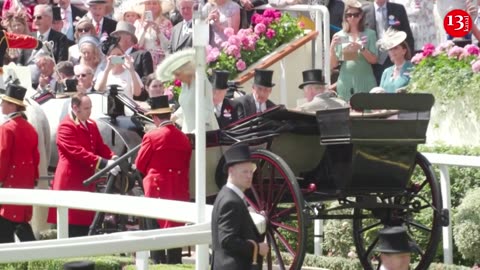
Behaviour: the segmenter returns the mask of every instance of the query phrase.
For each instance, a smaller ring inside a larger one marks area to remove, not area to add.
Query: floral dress
[[[168,49],[170,42],[172,23],[167,19],[163,18],[161,19],[157,19],[156,21],[160,28],[160,32],[158,33],[151,27],[145,31],[146,22],[140,21],[142,20],[137,20],[134,25],[136,28],[136,36],[140,42],[142,35],[144,36],[144,40],[143,44],[139,44],[139,48],[150,52],[152,56],[153,64],[156,67],[165,57],[165,53]]]
[[[220,6],[216,6],[208,3],[203,7],[202,12],[206,17],[213,10],[218,9],[220,15],[219,20],[220,28],[213,27],[214,39],[214,43],[216,47],[220,47],[222,43],[228,39],[223,30],[224,28],[229,27],[228,22],[229,18],[235,15],[240,13],[240,6],[236,3],[232,1],[227,1],[224,5]]]
[[[348,102],[351,96],[356,93],[368,93],[372,88],[377,86],[372,67],[359,51],[357,60],[342,61],[340,69],[339,77],[337,81],[337,93],[339,97]],[[378,54],[376,43],[377,39],[374,31],[370,29],[366,29],[365,31],[360,33],[361,40],[365,41],[365,47],[371,52],[376,55]],[[342,50],[350,43],[344,43],[335,47],[335,52],[338,60],[342,59]],[[353,42],[353,38],[342,30],[336,34],[343,38],[348,38],[349,42]]]
[[[434,16],[432,16],[434,9],[434,5],[432,0],[390,0],[390,2],[395,3],[401,4],[405,7],[411,30],[413,35],[415,47],[415,51],[418,51],[422,49],[423,45],[430,43],[437,45],[437,31],[435,27],[435,21]]]

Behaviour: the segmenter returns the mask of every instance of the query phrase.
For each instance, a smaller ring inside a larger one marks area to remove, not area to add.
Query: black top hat
[[[226,171],[229,167],[238,163],[249,162],[253,162],[251,156],[250,150],[248,145],[243,143],[242,143],[231,146],[224,154],[225,160],[224,170]]]
[[[69,262],[64,264],[63,267],[64,270],[94,270],[95,268],[95,263],[91,261],[72,261],[74,262]]]
[[[272,87],[276,85],[272,83],[273,71],[274,70],[256,69],[255,68],[254,80],[254,84],[266,87]]]
[[[0,98],[6,101],[25,107],[25,105],[23,102],[27,89],[19,85],[13,84],[8,84],[4,95],[0,95]]]
[[[385,228],[379,231],[379,243],[376,249],[376,251],[384,253],[392,253],[390,254],[399,253],[409,253],[413,251],[413,244],[412,246],[409,240],[409,237],[405,228],[400,226],[392,227]]]
[[[223,89],[221,90],[225,89],[225,91],[228,87],[228,79],[230,74],[228,71],[220,70],[215,70],[214,73],[213,84],[213,89],[218,89],[216,90]]]
[[[171,111],[168,100],[168,96],[166,95],[161,95],[163,96],[151,97],[150,102],[151,110],[145,113],[146,115],[159,114],[171,113]]]
[[[303,83],[298,86],[300,87],[298,88],[303,89],[303,87],[309,84],[316,84],[325,85],[324,77],[322,75],[322,70],[318,69],[310,69],[312,70],[307,70],[302,72],[303,78]]]
[[[60,21],[62,20],[60,7],[58,6],[53,6],[52,9],[53,17],[53,21]]]

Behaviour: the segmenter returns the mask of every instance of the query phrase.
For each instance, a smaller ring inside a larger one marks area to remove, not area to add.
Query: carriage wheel
[[[283,159],[277,155],[266,150],[261,149],[254,152],[252,156],[258,166],[255,173],[251,189],[246,193],[249,204],[256,212],[264,215],[267,223],[266,232],[266,237],[271,248],[266,260],[269,269],[272,269],[273,264],[279,265],[281,269],[290,269],[295,270],[301,268],[305,254],[306,238],[305,216],[303,212],[304,206],[304,200],[294,174]]]
[[[406,194],[401,196],[387,197],[378,196],[377,199],[387,203],[404,206],[407,209],[379,209],[369,210],[356,208],[354,211],[353,232],[354,240],[358,256],[363,267],[367,270],[374,270],[374,265],[378,263],[378,255],[373,251],[378,241],[378,231],[386,226],[403,226],[407,229],[410,239],[415,241],[416,245],[412,254],[412,262],[419,262],[414,269],[427,269],[436,254],[441,235],[441,215],[442,203],[439,183],[436,179],[430,163],[423,155],[417,153],[413,175],[407,185]]]

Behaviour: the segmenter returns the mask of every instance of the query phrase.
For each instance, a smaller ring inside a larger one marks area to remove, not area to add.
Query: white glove
[[[120,173],[121,169],[118,165],[116,166],[112,169],[109,171],[109,173],[115,176],[116,176]]]
[[[111,166],[115,161],[112,159],[113,160],[108,160],[106,166],[107,167]]]

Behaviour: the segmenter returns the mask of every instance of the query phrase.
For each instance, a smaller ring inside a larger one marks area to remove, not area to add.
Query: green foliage
[[[456,212],[452,220],[454,225],[453,228],[453,234],[455,241],[460,253],[467,259],[471,259],[476,261],[480,261],[480,203],[480,187],[469,191],[458,207]]]
[[[467,267],[459,265],[453,265],[437,263],[432,263],[428,269],[431,270],[468,270],[472,268],[468,267]]]
[[[147,268],[150,270],[180,270],[195,269],[195,265],[164,265],[161,264],[157,265],[151,265]],[[126,266],[123,270],[135,270],[137,269],[136,266],[132,265],[128,265],[130,266]]]
[[[350,251],[354,248],[353,239],[352,220],[340,219],[329,219],[324,222],[324,242],[323,244],[324,252],[330,256],[334,256],[347,258]],[[342,209],[344,210],[333,211],[328,214],[352,214],[353,209]],[[333,203],[329,208],[338,206],[338,203]]]
[[[305,258],[303,266],[312,267],[319,267],[331,270],[358,270],[362,269],[360,262],[356,259],[350,259],[339,257],[334,257],[318,256],[307,254]]]
[[[133,264],[134,262],[132,257],[105,256],[101,257],[74,258],[58,259],[35,261],[14,263],[0,264],[0,270],[8,270],[12,269],[19,270],[36,270],[40,269],[45,270],[52,270],[63,269],[63,266],[66,262],[87,260],[95,262],[95,270],[119,270],[126,265]]]

